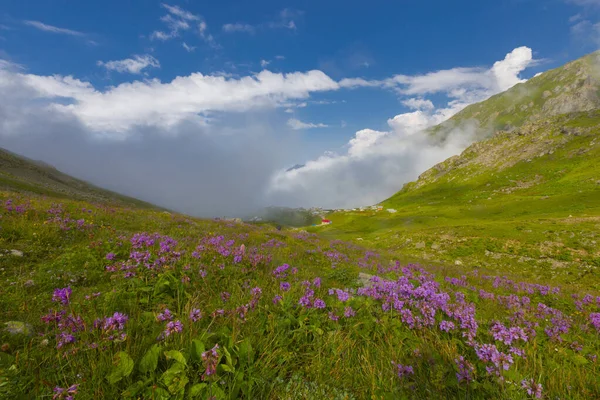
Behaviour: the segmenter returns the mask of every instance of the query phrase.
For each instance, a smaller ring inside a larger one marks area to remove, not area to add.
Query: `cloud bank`
[[[362,87],[382,87],[391,89],[402,95],[422,96],[443,93],[451,100],[445,105],[436,109],[432,101],[419,96],[402,101],[404,105],[417,111],[400,114],[387,120],[389,130],[381,131],[366,129],[358,131],[348,143],[344,154],[329,153],[305,163],[304,168],[281,170],[273,176],[268,193],[280,203],[296,206],[320,206],[330,208],[353,207],[377,203],[397,192],[403,184],[417,178],[420,173],[451,156],[459,153],[473,142],[475,126],[466,125],[449,132],[446,140],[442,143],[436,142],[423,133],[425,129],[443,122],[470,104],[483,100],[524,81],[518,75],[534,62],[530,48],[520,47],[507,54],[503,60],[497,62],[490,68],[456,68],[415,76],[398,75],[382,81],[369,81],[361,79],[343,79],[339,86],[351,88]]]
[[[320,71],[277,73],[265,70],[253,75],[238,77],[194,73],[165,82],[155,79],[128,82],[103,89],[71,76],[27,74],[22,67],[6,61],[0,63],[0,135],[2,146],[29,157],[49,162],[65,172],[99,185],[173,209],[201,216],[243,215],[269,205],[345,207],[375,203],[399,190],[402,185],[436,163],[470,145],[472,126],[451,132],[444,144],[433,142],[420,132],[424,129],[445,120],[471,102],[482,100],[521,81],[518,74],[532,63],[531,50],[519,47],[489,68],[458,68],[416,76],[399,75],[379,81],[369,81],[359,78],[336,81]],[[364,86],[394,91],[404,98],[401,102],[412,111],[388,118],[386,130],[365,129],[359,130],[341,151],[331,152],[308,162],[301,168],[286,170],[302,144],[298,140],[297,129],[324,128],[324,124],[282,119],[285,109],[318,102],[309,98],[316,93],[354,89]],[[446,93],[448,102],[438,107],[427,96],[436,93]],[[144,69],[121,61],[111,66],[135,73]],[[184,10],[167,8],[169,15],[185,20],[191,20]]]

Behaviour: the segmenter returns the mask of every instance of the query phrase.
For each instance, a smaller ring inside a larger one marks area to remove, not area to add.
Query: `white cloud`
[[[424,109],[425,110],[431,110],[435,108],[433,103],[429,100],[424,99],[420,98],[409,98],[409,99],[402,101],[402,104],[409,108],[416,110]]]
[[[282,29],[296,30],[297,28],[295,20],[305,14],[301,11],[287,8],[279,12],[278,16],[273,20],[261,24],[253,25],[246,23],[227,23],[222,26],[222,30],[227,33],[235,33],[237,32],[253,34],[258,30],[269,29]]]
[[[269,191],[270,195],[280,203],[294,206],[351,207],[372,204],[383,200],[399,190],[403,184],[418,177],[423,171],[466,148],[473,140],[474,126],[468,125],[450,131],[444,143],[435,142],[429,135],[423,134],[423,130],[443,122],[471,103],[483,100],[520,82],[519,73],[533,63],[531,49],[523,47],[514,50],[490,68],[455,68],[416,76],[398,75],[392,78],[379,81],[357,78],[345,79],[339,82],[340,87],[352,88],[361,87],[375,87],[392,89],[401,95],[423,95],[441,93],[447,95],[448,101],[445,107],[436,109],[430,100],[421,97],[405,99],[402,104],[417,111],[397,115],[387,120],[389,131],[362,129],[348,142],[345,153],[339,154],[330,153],[305,163],[305,167],[289,171],[282,170],[273,175]]]
[[[290,153],[280,165],[269,162],[254,185],[260,189],[238,192],[233,187],[201,203],[208,208],[213,203],[221,211],[222,196],[242,196],[259,191],[263,202],[297,206],[319,205],[328,207],[353,206],[378,202],[397,191],[402,184],[417,177],[424,170],[465,148],[471,142],[470,127],[451,132],[443,144],[434,142],[420,130],[445,120],[471,102],[481,100],[510,85],[520,81],[519,72],[528,65],[527,52],[515,51],[490,68],[469,68],[446,70],[462,78],[459,86],[437,73],[414,76],[403,75],[402,83],[393,78],[373,81],[358,78],[335,81],[321,71],[274,73],[266,70],[254,75],[238,77],[194,73],[165,82],[156,79],[128,82],[104,89],[95,88],[92,84],[69,76],[42,76],[25,73],[7,63],[0,63],[0,94],[5,100],[0,103],[0,135],[12,140],[30,143],[23,148],[45,151],[48,144],[54,143],[48,135],[42,142],[28,133],[33,130],[42,135],[70,130],[80,135],[76,141],[104,143],[123,143],[123,147],[107,147],[103,155],[122,154],[119,171],[110,174],[98,171],[97,165],[89,167],[87,178],[98,184],[110,184],[112,189],[123,190],[132,180],[123,179],[118,187],[113,182],[128,165],[127,154],[138,144],[146,145],[146,140],[153,141],[148,151],[170,147],[170,154],[158,163],[144,163],[143,153],[135,153],[135,171],[129,179],[142,179],[148,168],[168,180],[152,191],[147,183],[128,193],[164,204],[182,204],[199,195],[187,188],[175,190],[174,181],[194,182],[202,189],[209,180],[215,191],[223,189],[209,175],[196,182],[185,171],[210,170],[209,164],[197,165],[194,160],[203,154],[196,154],[191,145],[210,148],[210,161],[226,169],[228,164],[214,160],[242,158],[235,169],[219,179],[231,179],[237,186],[252,172],[249,167],[255,157],[273,157],[260,152],[260,148],[273,148],[273,139],[290,130],[273,129],[274,135],[266,143],[254,137],[240,145],[240,151],[227,152],[228,147],[237,145],[238,140],[220,139],[218,135],[231,135],[230,131],[219,128],[233,119],[254,115],[255,120],[265,120],[256,114],[277,107],[290,110],[308,103],[313,93],[365,86],[395,90],[415,110],[389,118],[387,129],[360,129],[341,152],[325,154],[292,171],[272,172],[281,166],[289,164]],[[428,93],[445,94],[448,102],[440,108],[431,108],[426,97]],[[293,118],[288,121],[290,127],[301,129],[324,127],[324,123],[308,123]],[[58,148],[54,159],[67,165],[77,152],[67,154]],[[89,146],[79,161],[84,164],[94,155]],[[249,156],[244,149],[253,143],[261,143]],[[267,127],[260,126],[251,130],[257,135]],[[67,171],[78,171],[74,160]],[[179,156],[183,153],[189,156],[183,164]],[[168,179],[183,173],[183,180]],[[193,200],[188,201],[186,210],[192,209]],[[219,119],[222,112],[228,113],[226,118]],[[239,131],[245,131],[246,124],[242,123]],[[231,207],[243,205],[231,203]],[[69,143],[70,136],[63,143]]]
[[[160,4],[169,11],[168,12],[172,15],[180,18],[183,20],[192,21],[196,21],[201,19],[199,16],[195,15],[188,11],[184,10],[178,6],[172,6],[164,3]]]
[[[260,61],[260,64],[262,68],[264,68],[268,66],[268,65],[272,62],[268,60],[264,60],[264,59]]]
[[[97,65],[105,68],[108,70],[124,73],[122,72],[128,72],[132,74],[138,74],[142,73],[142,70],[149,67],[160,68],[160,64],[158,60],[153,57],[149,55],[135,55],[131,58],[121,60],[104,62],[100,61],[97,62]]]
[[[255,27],[249,24],[239,23],[230,23],[222,25],[222,29],[223,31],[229,33],[239,32],[254,33],[255,31]]]
[[[287,121],[287,125],[293,129],[296,130],[308,129],[319,128],[324,128],[328,127],[328,125],[321,123],[313,124],[315,123],[306,123],[301,121],[297,119],[292,118]]]
[[[184,42],[183,41],[182,46],[187,52],[194,52],[196,48],[196,46],[191,46]]]
[[[174,6],[163,3],[160,5],[167,10],[167,14],[161,17],[160,20],[165,24],[168,29],[167,31],[157,30],[151,33],[150,38],[152,40],[166,41],[180,36],[182,31],[188,31],[192,29],[192,27],[196,27],[198,35],[210,46],[214,48],[218,48],[220,47],[216,42],[213,36],[208,31],[208,25],[202,16],[194,14],[178,6]]]
[[[275,59],[280,60],[284,60],[285,58],[285,56],[281,55],[277,55],[276,54]]]
[[[377,131],[370,129],[364,129],[356,132],[355,137],[350,140],[348,144],[348,156],[360,157],[365,154],[368,150],[382,139],[390,134],[389,132],[385,132]]]
[[[85,33],[65,28],[61,28],[43,23],[39,21],[27,20],[22,22],[27,25],[33,27],[40,30],[57,34],[63,34],[72,36],[83,37],[85,36]]]
[[[101,91],[94,88],[90,83],[81,81],[70,76],[42,76],[4,71],[2,78],[5,82],[17,81],[33,93],[34,97],[46,99],[48,109],[76,117],[91,130],[105,134],[126,135],[135,126],[157,126],[163,128],[169,128],[186,121],[205,122],[209,113],[219,111],[239,112],[254,109],[281,107],[288,107],[289,100],[298,100],[308,98],[312,92],[335,90],[339,88],[337,83],[320,71],[297,72],[285,74],[264,70],[257,74],[236,79],[217,75],[206,75],[195,73],[185,77],[178,77],[167,83],[154,79],[142,82],[138,81],[125,83]]]

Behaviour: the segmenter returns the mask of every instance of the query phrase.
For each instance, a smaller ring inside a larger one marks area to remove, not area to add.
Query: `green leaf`
[[[205,347],[202,341],[198,339],[194,339],[192,342],[191,349],[191,356],[194,361],[196,361],[200,362],[202,359],[202,355],[205,351]]]
[[[161,377],[162,382],[164,383],[168,390],[171,394],[176,395],[183,392],[189,380],[185,372],[185,365],[181,363],[177,362],[166,371],[165,371]]]
[[[125,391],[120,394],[124,398],[135,398],[144,388],[147,384],[146,382],[142,381],[138,381],[128,387]]]
[[[171,351],[167,351],[166,350],[165,355],[168,360],[172,359],[184,365],[188,364],[185,358],[182,353],[176,350],[172,350]]]
[[[236,371],[233,368],[226,364],[220,364],[219,367],[224,371],[229,373],[233,373]]]
[[[192,386],[189,391],[189,396],[193,398],[194,397],[200,396],[205,390],[207,388],[207,384],[205,383],[199,383]]]
[[[137,369],[143,374],[150,372],[153,372],[157,367],[161,349],[160,345],[154,344],[146,353],[142,358]]]
[[[239,359],[240,365],[245,365],[252,364],[253,362],[253,357],[254,355],[252,347],[250,342],[247,339],[240,343],[239,348]]]
[[[134,366],[134,362],[129,355],[125,352],[121,351],[116,354],[113,360],[114,366],[112,372],[108,375],[107,379],[111,384],[115,384],[132,373]]]
[[[230,353],[226,347],[224,347],[222,348],[226,359],[226,363],[232,370],[233,368],[233,361]]]
[[[144,399],[145,398],[156,400],[171,400],[172,398],[168,391],[160,387],[151,387],[146,390]]]

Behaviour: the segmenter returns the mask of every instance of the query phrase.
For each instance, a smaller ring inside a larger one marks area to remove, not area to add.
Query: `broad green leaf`
[[[172,351],[167,351],[166,350],[165,355],[168,360],[174,360],[184,365],[188,364],[187,363],[185,358],[182,353],[176,350],[170,350]]]
[[[134,366],[134,362],[129,355],[125,352],[121,351],[116,354],[113,361],[114,366],[111,372],[108,376],[107,379],[111,384],[115,384],[132,373]]]
[[[240,365],[245,365],[252,364],[253,362],[253,357],[254,355],[252,347],[250,341],[246,340],[244,340],[239,346],[239,359]]]
[[[201,356],[205,351],[205,347],[202,341],[198,339],[194,339],[192,342],[191,349],[191,355],[192,359],[199,362],[202,360]]]
[[[226,359],[226,363],[232,370],[233,368],[233,361],[230,353],[226,347],[224,347],[222,348]]]
[[[163,373],[161,380],[168,389],[169,392],[174,395],[178,394],[182,392],[189,381],[189,379],[186,375],[185,370],[185,365],[176,361],[173,366]]]
[[[124,398],[134,398],[143,390],[146,385],[146,382],[142,381],[138,381],[128,387],[121,395]]]
[[[161,349],[160,345],[154,344],[146,353],[142,358],[137,369],[143,374],[150,372],[153,372],[157,367]]]
[[[229,373],[233,373],[235,372],[233,368],[226,364],[220,364],[219,367],[224,371]]]
[[[205,383],[197,383],[199,384],[195,384],[190,388],[189,392],[189,396],[193,398],[194,397],[200,396],[205,390],[207,388],[207,384]]]

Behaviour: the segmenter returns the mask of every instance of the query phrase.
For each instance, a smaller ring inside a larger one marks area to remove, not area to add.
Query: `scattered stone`
[[[440,245],[438,243],[434,243],[431,245],[431,249],[436,250],[440,248]]]
[[[9,334],[13,335],[17,335],[21,334],[22,335],[31,336],[33,332],[33,327],[29,324],[19,321],[10,321],[5,323],[6,328],[5,329]]]
[[[420,242],[418,243],[414,246],[418,249],[422,249],[425,248],[426,244],[425,246],[425,242]]]
[[[363,241],[363,238],[358,238],[355,240],[359,241]]]
[[[374,284],[371,281],[372,275],[360,272],[358,276],[358,279],[360,283],[363,287],[370,287]]]
[[[457,260],[455,261],[455,265],[459,266],[457,265],[463,265],[463,262],[459,260]]]
[[[13,256],[17,257],[21,257],[23,256],[23,252],[18,250],[12,249],[11,251],[10,249],[10,254]]]

